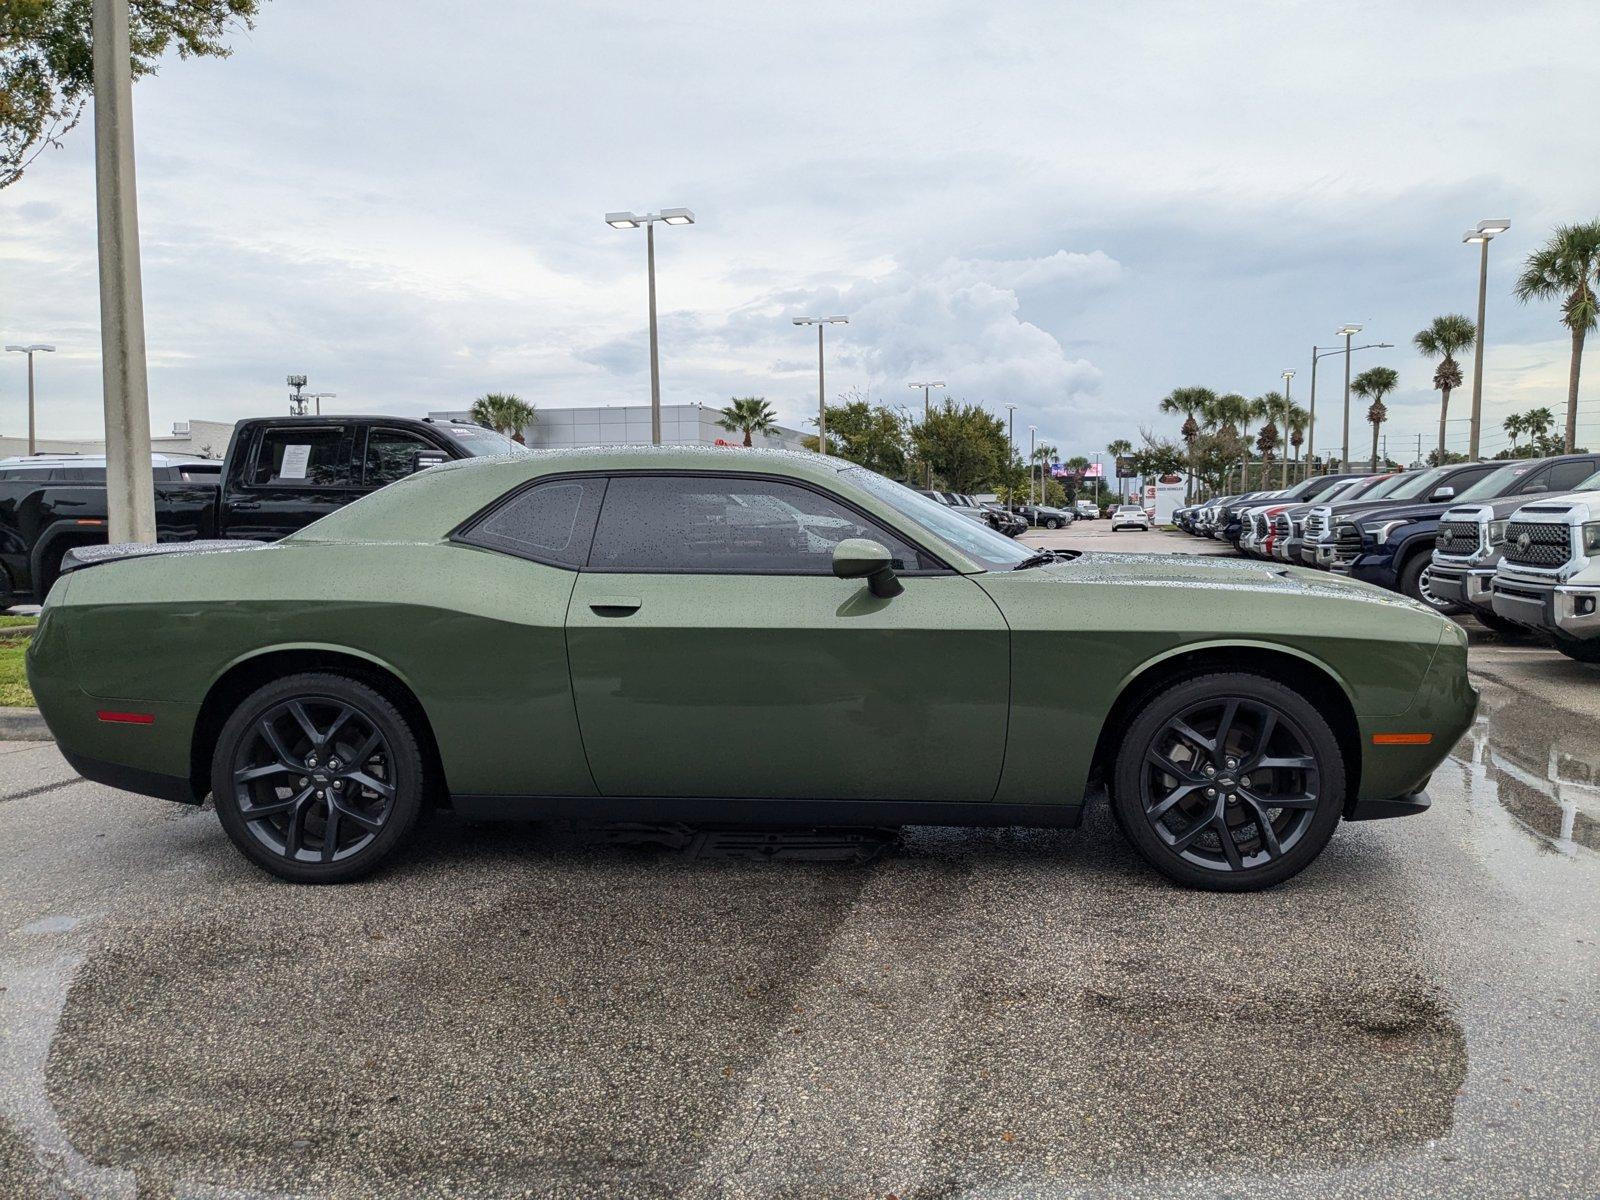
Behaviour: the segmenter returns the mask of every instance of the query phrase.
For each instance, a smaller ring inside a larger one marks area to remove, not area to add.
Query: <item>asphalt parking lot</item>
[[[1232,897],[1178,891],[1140,865],[1099,810],[1076,832],[912,830],[871,864],[744,863],[609,842],[581,826],[476,827],[440,816],[401,861],[371,880],[340,888],[287,887],[246,866],[209,811],[180,808],[77,781],[50,743],[0,742],[0,1195],[309,1196],[1593,1196],[1600,1191],[1600,868],[1600,674],[1550,651],[1483,641],[1472,650],[1482,715],[1430,787],[1435,807],[1421,818],[1344,826],[1318,864],[1274,892]],[[1119,533],[1090,521],[1030,541],[1097,549],[1187,551],[1215,547],[1179,535]]]

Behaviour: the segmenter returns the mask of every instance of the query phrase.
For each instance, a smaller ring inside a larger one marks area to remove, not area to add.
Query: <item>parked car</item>
[[[1114,532],[1125,529],[1137,529],[1148,531],[1152,528],[1150,516],[1145,509],[1137,505],[1118,505],[1110,515],[1111,530]]]
[[[1541,493],[1553,499],[1561,494],[1600,488],[1600,476],[1589,476],[1569,486],[1572,470],[1561,460],[1516,459],[1505,463],[1497,473],[1526,480],[1531,488],[1482,500],[1478,494],[1504,490],[1491,475],[1464,494],[1440,517],[1431,556],[1429,589],[1437,598],[1468,608],[1481,623],[1505,635],[1530,631],[1526,625],[1499,616],[1494,612],[1491,584],[1504,552],[1508,521],[1517,510],[1530,503],[1530,497]]]
[[[1029,526],[1026,519],[995,502],[981,502],[980,506],[988,516],[991,526],[1006,536],[1015,537],[1026,531]]]
[[[1385,507],[1361,519],[1361,551],[1348,568],[1353,578],[1408,595],[1446,613],[1459,611],[1459,604],[1434,592],[1431,587],[1432,556],[1441,517],[1455,503],[1566,492],[1600,469],[1600,454],[1582,454],[1542,460],[1530,471],[1517,460],[1491,464],[1491,470],[1466,489],[1457,488],[1455,496],[1447,500]]]
[[[62,754],[88,779],[191,804],[211,794],[226,835],[255,863],[286,879],[325,883],[357,877],[391,856],[429,803],[475,818],[882,824],[1076,825],[1095,781],[1107,781],[1117,823],[1145,860],[1176,881],[1214,890],[1256,890],[1295,875],[1320,853],[1339,821],[1422,812],[1422,787],[1474,717],[1464,632],[1432,613],[1341,580],[1311,581],[1258,564],[1154,555],[1061,556],[1023,546],[866,469],[813,454],[682,447],[607,449],[450,463],[403,479],[271,545],[115,546],[53,586],[28,651],[29,680]]]
[[[1256,557],[1270,557],[1270,544],[1274,521],[1278,513],[1291,505],[1328,496],[1348,481],[1365,477],[1361,474],[1342,473],[1309,477],[1290,487],[1262,494],[1258,498],[1237,507],[1238,530],[1227,535],[1241,552]]]
[[[1496,617],[1545,632],[1559,651],[1580,662],[1600,663],[1600,474],[1583,481],[1575,493],[1534,501],[1517,509],[1506,524],[1501,556],[1490,585],[1492,609]]]
[[[1078,499],[1072,509],[1079,519],[1091,520],[1100,518],[1101,514],[1100,504],[1091,499]]]
[[[981,524],[994,525],[989,515],[972,497],[948,491],[917,489],[918,493],[957,512]]]
[[[1345,573],[1362,550],[1362,535],[1359,522],[1370,514],[1408,502],[1431,502],[1453,501],[1457,494],[1495,469],[1495,463],[1469,463],[1416,470],[1409,473],[1405,481],[1382,498],[1318,504],[1307,516],[1305,544],[1302,550],[1302,561],[1307,564]]]
[[[1279,511],[1273,519],[1273,529],[1269,539],[1270,555],[1275,560],[1295,565],[1300,564],[1300,550],[1304,543],[1304,521],[1306,516],[1317,503],[1331,503],[1362,498],[1376,494],[1396,476],[1386,473],[1344,480],[1313,500],[1290,504]]]
[[[222,463],[205,465],[164,457],[153,458],[157,535],[160,542],[217,539],[276,540],[425,465],[479,455],[529,452],[502,435],[472,424],[384,416],[262,417],[238,423]],[[63,557],[73,548],[106,543],[105,457],[32,456],[0,465],[0,607],[42,600],[58,574]]]
[[[1073,512],[1046,506],[1027,504],[1016,506],[1016,511],[1034,526],[1053,530],[1063,528],[1071,524],[1076,518]]]

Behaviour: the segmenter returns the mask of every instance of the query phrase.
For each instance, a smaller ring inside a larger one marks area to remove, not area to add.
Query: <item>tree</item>
[[[525,442],[523,430],[535,421],[535,408],[513,393],[489,393],[476,400],[471,407],[469,416],[476,424],[500,432],[520,444]]]
[[[92,94],[92,3],[88,0],[9,0],[0,7],[0,189],[12,184],[46,147],[60,145],[60,139],[78,123]],[[231,52],[223,39],[228,32],[251,30],[261,0],[129,0],[129,26],[133,79],[154,74],[162,57],[174,48],[180,57],[227,57]]]
[[[1216,402],[1217,397],[1211,389],[1203,387],[1184,387],[1175,389],[1158,404],[1161,412],[1173,414],[1182,413],[1185,419],[1181,428],[1181,436],[1193,459],[1192,448],[1201,430],[1197,418],[1203,419],[1210,409]],[[1186,500],[1192,491],[1194,474],[1191,460],[1188,476],[1190,482],[1186,488]]]
[[[752,433],[768,434],[776,425],[777,414],[763,397],[748,396],[732,398],[716,423],[720,428],[732,432],[742,432],[744,446],[748,448],[753,446]],[[831,414],[829,420],[831,429]]]
[[[1041,443],[1034,448],[1029,466],[1032,476],[1037,482],[1037,489],[1042,502],[1050,478],[1049,465],[1058,457],[1059,451],[1055,446],[1047,443]]]
[[[1208,412],[1209,423],[1213,424],[1221,432],[1233,434],[1247,439],[1251,417],[1249,401],[1242,395],[1235,393],[1229,393],[1217,397]]]
[[[1550,432],[1555,424],[1555,417],[1551,409],[1546,406],[1530,410],[1523,415],[1524,428],[1530,437],[1531,449],[1535,457],[1546,456],[1564,451],[1565,440],[1552,437]]]
[[[1529,431],[1525,414],[1510,414],[1503,420],[1503,427],[1511,441],[1511,457],[1519,457],[1517,443],[1520,436]]]
[[[1004,422],[977,405],[947,400],[935,407],[911,430],[911,440],[919,458],[931,467],[949,489],[960,492],[980,492],[1005,476],[1011,453]]]
[[[1453,355],[1472,347],[1476,337],[1475,325],[1465,316],[1458,314],[1448,314],[1434,318],[1430,326],[1416,334],[1413,339],[1414,346],[1423,354],[1441,359],[1433,377],[1433,385],[1441,394],[1439,434],[1439,453],[1442,459],[1445,451],[1448,405],[1451,391],[1462,384],[1462,372]]]
[[[1122,470],[1122,460],[1133,451],[1133,447],[1131,442],[1123,438],[1118,438],[1107,444],[1106,451],[1112,457],[1114,470],[1117,481],[1117,491],[1120,500],[1123,494],[1122,483],[1124,477]]]
[[[1274,452],[1279,443],[1279,431],[1275,422],[1269,419],[1257,436],[1256,445],[1262,456],[1265,464],[1270,467]]]
[[[1559,226],[1546,243],[1528,258],[1514,288],[1515,295],[1523,302],[1557,299],[1561,300],[1561,322],[1569,329],[1571,344],[1564,452],[1572,453],[1575,445],[1580,368],[1586,333],[1597,324],[1597,301],[1591,280],[1600,277],[1600,220],[1583,224]]]
[[[1384,398],[1398,386],[1398,373],[1392,368],[1379,366],[1370,368],[1360,373],[1351,383],[1351,392],[1371,402],[1367,414],[1367,420],[1374,425],[1371,470],[1377,471],[1379,429],[1388,416]]]
[[[841,397],[841,403],[827,406],[826,417],[831,452],[874,471],[904,480],[909,475],[909,416],[903,411],[872,404],[863,393],[852,391]],[[806,437],[803,442],[808,448],[816,449],[820,443],[816,437]]]
[[[1297,403],[1290,401],[1286,407],[1285,416],[1285,424],[1288,431],[1288,441],[1294,452],[1294,462],[1299,463],[1300,451],[1305,439],[1305,434],[1309,424],[1309,412]]]

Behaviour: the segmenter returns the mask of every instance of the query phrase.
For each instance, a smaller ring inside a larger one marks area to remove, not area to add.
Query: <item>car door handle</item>
[[[642,607],[642,602],[638,597],[602,597],[591,602],[589,606],[596,615],[615,618],[632,615]]]
[[[236,511],[243,510],[252,510],[259,509],[262,504],[258,501],[235,501],[228,506]]]

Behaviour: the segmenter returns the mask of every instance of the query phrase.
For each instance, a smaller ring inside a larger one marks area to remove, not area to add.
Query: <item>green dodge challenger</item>
[[[1071,826],[1103,788],[1122,832],[1155,868],[1185,885],[1229,891],[1267,887],[1305,868],[1344,820],[1422,812],[1427,778],[1471,722],[1477,698],[1467,679],[1465,633],[1412,600],[1324,574],[1234,559],[1035,552],[901,485],[843,460],[795,453],[687,447],[594,449],[452,463],[417,472],[276,543],[109,548],[55,583],[28,654],[32,688],[63,753],[86,778],[190,804],[211,795],[227,835],[255,862],[287,880],[330,883],[362,875],[395,850],[430,803],[476,818],[723,822],[794,826],[933,824]]]

